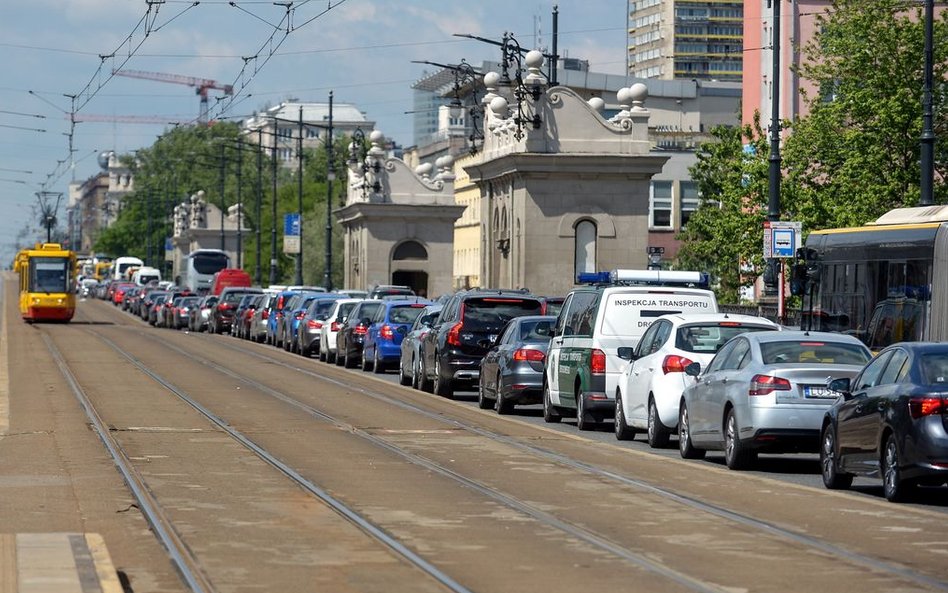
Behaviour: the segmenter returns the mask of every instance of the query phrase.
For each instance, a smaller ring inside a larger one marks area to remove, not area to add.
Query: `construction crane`
[[[141,124],[162,124],[175,125],[186,124],[192,121],[180,117],[166,116],[147,116],[125,115],[107,115],[76,113],[72,121],[79,123],[85,122],[100,123],[118,123]],[[68,113],[65,119],[69,119]]]
[[[200,97],[200,104],[199,123],[208,124],[208,91],[211,89],[223,91],[223,95],[233,95],[233,85],[223,85],[213,80],[174,74],[131,70],[112,70],[113,75],[186,85],[196,88],[196,92]]]

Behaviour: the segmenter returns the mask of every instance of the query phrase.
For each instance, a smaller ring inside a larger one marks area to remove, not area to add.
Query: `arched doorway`
[[[392,254],[392,284],[410,286],[417,295],[428,297],[428,251],[419,241],[409,240],[397,245]]]

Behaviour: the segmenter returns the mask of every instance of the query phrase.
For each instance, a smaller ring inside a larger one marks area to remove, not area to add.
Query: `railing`
[[[749,315],[753,315],[766,318],[792,328],[799,328],[801,321],[801,314],[799,309],[786,309],[783,321],[778,318],[776,305],[743,305],[725,304],[719,306],[719,310],[723,313],[728,313]]]

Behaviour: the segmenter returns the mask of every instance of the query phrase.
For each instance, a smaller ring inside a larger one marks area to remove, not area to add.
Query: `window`
[[[750,346],[747,340],[741,339],[736,339],[734,345],[734,346],[723,362],[720,368],[723,370],[728,370],[739,369],[745,364],[744,361],[750,350]]]
[[[592,221],[587,220],[582,220],[575,225],[575,248],[574,271],[574,279],[579,273],[596,272],[596,266],[597,225]]]
[[[672,181],[652,181],[650,196],[650,211],[651,227],[656,228],[672,228]]]
[[[692,181],[681,181],[679,186],[680,192],[680,227],[684,229],[693,212],[697,210],[700,204],[700,198],[696,184]]]
[[[874,386],[878,383],[884,369],[887,363],[891,358],[892,352],[887,354],[873,361],[865,369],[859,376],[854,385],[853,392],[861,391]]]
[[[589,291],[591,292],[580,292],[574,293],[566,319],[564,330],[564,335],[588,336],[592,336],[592,320],[595,316],[597,309],[596,305],[598,301],[598,293]]]
[[[899,349],[893,353],[886,368],[879,381],[879,385],[891,384],[899,382],[906,372],[906,363],[908,356],[905,351]]]

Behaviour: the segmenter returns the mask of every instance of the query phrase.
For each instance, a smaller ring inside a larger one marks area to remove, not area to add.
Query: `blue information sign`
[[[284,236],[300,236],[300,215],[297,213],[287,213],[284,218]]]

